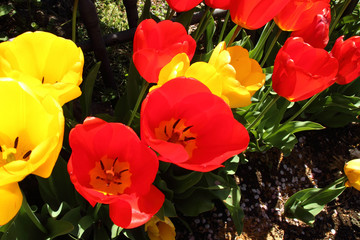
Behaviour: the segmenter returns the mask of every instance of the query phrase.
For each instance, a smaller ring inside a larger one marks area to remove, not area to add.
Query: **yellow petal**
[[[345,164],[344,171],[348,179],[346,186],[349,187],[351,186],[360,191],[360,159],[354,159]]]
[[[20,208],[22,204],[23,197],[17,182],[11,184],[5,185],[0,187],[0,197],[1,195],[0,202],[0,225],[4,225],[10,221],[16,215]]]
[[[10,77],[16,80],[24,82],[31,87],[36,87],[37,92],[43,84],[49,86],[42,89],[40,95],[48,94],[52,95],[63,104],[77,97],[80,92],[78,85],[82,82],[82,73],[84,61],[82,50],[71,41],[46,32],[28,32],[18,36],[11,41],[0,43],[0,77]],[[58,83],[74,85],[71,87],[57,86]],[[63,93],[67,90],[77,93]]]
[[[64,128],[64,119],[61,106],[50,96],[40,100],[35,96],[30,88],[22,83],[9,79],[0,79],[0,108],[2,109],[4,117],[0,119],[0,134],[1,145],[8,147],[14,147],[14,139],[18,138],[18,145],[16,149],[16,160],[12,161],[3,160],[0,163],[0,186],[20,181],[29,174],[34,173],[44,177],[49,176],[60,151],[62,144]],[[25,154],[29,151],[32,151],[28,158],[24,159]]]
[[[198,80],[204,84],[209,88],[212,93],[218,96],[221,96],[222,88],[222,84],[221,77],[217,72],[217,71],[214,66],[204,62],[196,62],[189,67],[185,74],[185,77],[190,78],[194,78]]]
[[[213,51],[208,63],[214,66],[216,65],[217,59],[222,51],[226,49],[226,43],[223,41],[221,42],[217,45]]]

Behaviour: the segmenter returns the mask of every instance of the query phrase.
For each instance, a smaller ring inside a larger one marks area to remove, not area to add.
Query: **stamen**
[[[129,170],[130,169],[125,169],[123,170],[118,173],[119,174],[120,174]]]
[[[100,160],[101,169],[104,170],[105,170],[105,168],[103,162]]]
[[[186,132],[188,130],[192,127],[194,126],[189,126],[185,128],[184,128],[182,132]]]
[[[25,159],[30,156],[30,155],[32,151],[30,150],[23,155],[23,159]]]
[[[118,185],[123,184],[120,182],[112,182]]]
[[[14,148],[16,149],[18,145],[19,137],[16,137],[15,141],[14,142]]]
[[[179,119],[174,123],[172,128],[175,129],[175,128],[181,119]]]
[[[196,139],[195,137],[186,137],[185,136],[184,141],[188,141]]]
[[[0,152],[2,152],[2,147],[0,145]]]
[[[44,77],[42,77],[42,85],[44,82]]]
[[[167,130],[165,125],[164,130],[164,132],[167,137],[169,137],[167,133]]]
[[[113,164],[112,165],[113,169],[114,167],[114,166],[118,158],[117,156],[114,160]]]

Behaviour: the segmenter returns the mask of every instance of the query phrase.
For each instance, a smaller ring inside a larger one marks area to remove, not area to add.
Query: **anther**
[[[188,141],[196,139],[195,137],[186,137],[185,136],[184,141]]]
[[[167,130],[165,125],[164,130],[164,132],[167,137],[169,137],[167,133]]]
[[[15,141],[14,142],[14,148],[16,149],[18,145],[19,137],[16,137]]]
[[[2,147],[0,145],[0,152],[2,152]]]
[[[172,128],[175,129],[175,128],[179,122],[181,120],[179,119],[173,124]]]
[[[192,127],[194,126],[189,126],[185,128],[184,128],[182,132],[186,132],[188,130]]]
[[[32,151],[30,150],[23,155],[23,159],[25,159],[30,156],[30,155]]]
[[[100,160],[101,169],[104,170],[105,170],[105,168],[103,162]]]
[[[116,162],[118,158],[119,157],[116,157],[113,162],[112,167],[114,167]]]
[[[42,85],[44,82],[44,77],[42,77]]]

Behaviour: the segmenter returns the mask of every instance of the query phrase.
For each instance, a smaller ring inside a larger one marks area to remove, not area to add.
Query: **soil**
[[[179,231],[176,239],[226,239],[230,240],[273,239],[360,239],[360,192],[352,188],[348,188],[336,199],[328,204],[321,213],[317,215],[313,228],[298,220],[287,218],[283,216],[285,202],[293,193],[306,188],[325,187],[343,175],[343,167],[346,161],[360,157],[360,125],[355,123],[341,128],[307,132],[297,135],[299,142],[290,155],[285,158],[279,150],[273,149],[263,153],[246,153],[249,163],[241,165],[237,173],[242,194],[241,205],[245,213],[243,233],[238,237],[228,211],[219,204],[213,211],[187,220],[194,232]]]

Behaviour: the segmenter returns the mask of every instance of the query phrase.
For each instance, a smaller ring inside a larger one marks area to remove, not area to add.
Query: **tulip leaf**
[[[82,94],[80,98],[80,100],[83,112],[82,111],[83,118],[84,118],[89,115],[92,101],[92,96],[96,78],[100,68],[101,62],[97,62],[91,69],[88,74],[83,84],[82,89]]]
[[[214,19],[211,15],[209,19],[210,20],[208,20],[205,33],[206,49],[207,52],[211,51],[214,48],[212,39],[213,39],[214,34],[216,29]]]
[[[286,217],[292,218],[296,218],[302,221],[311,226],[312,226],[315,220],[315,216],[320,213],[327,203],[333,200],[343,192],[347,188],[343,185],[347,178],[341,178],[336,181],[328,186],[324,188],[310,188],[302,190],[296,193],[289,198],[285,204],[284,211]]]
[[[188,10],[190,11],[182,12],[178,17],[177,16],[175,21],[180,23],[184,26],[187,31],[191,23],[192,18],[196,9],[197,8],[192,8],[194,9]]]
[[[82,238],[81,237],[86,230],[93,225],[94,221],[94,220],[91,216],[87,215],[85,216],[79,220],[78,225],[79,227],[78,238]]]
[[[233,188],[227,198],[223,202],[225,206],[226,206],[230,213],[236,228],[238,234],[240,235],[243,229],[244,219],[244,213],[240,205],[241,195],[240,189],[237,185],[235,188]]]
[[[171,175],[171,181],[168,182],[168,185],[170,189],[174,191],[175,194],[181,194],[187,190],[192,187],[202,179],[203,174],[202,172],[198,172],[194,171],[187,174],[178,176],[173,174],[173,172],[169,175]]]
[[[111,229],[111,239],[115,239],[118,235],[119,236],[123,229],[123,228],[120,227],[114,224],[113,225]]]
[[[0,5],[0,17],[1,17],[8,14],[9,13],[13,10],[13,7],[10,5]]]
[[[176,208],[186,216],[196,216],[203,212],[209,211],[210,210],[214,208],[214,204],[212,200],[214,197],[208,190],[202,189],[196,189],[196,191],[192,191],[192,194],[190,195],[185,199],[174,199],[175,204]]]
[[[63,220],[56,220],[52,218],[49,218],[47,223],[46,226],[49,231],[49,233],[48,237],[51,239],[55,238],[55,237],[67,234],[71,232],[74,228],[74,227],[70,222]]]
[[[226,161],[224,165],[225,165],[225,168],[220,170],[224,170],[228,175],[233,175],[235,174],[237,169],[239,165],[240,157],[237,155],[234,156],[234,157]]]

